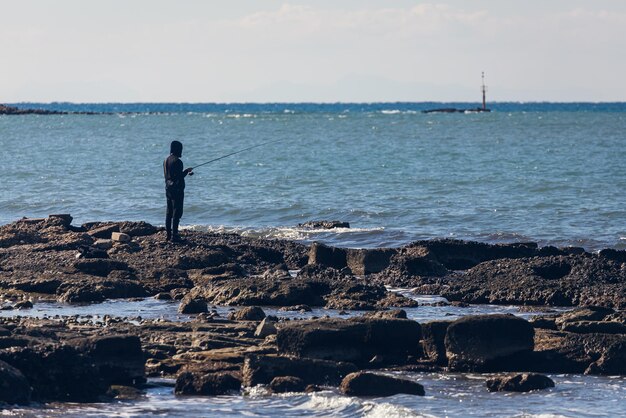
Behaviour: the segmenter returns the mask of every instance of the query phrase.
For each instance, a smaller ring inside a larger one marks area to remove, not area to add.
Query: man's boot
[[[172,237],[172,218],[171,216],[167,216],[166,219],[166,241],[170,241]]]
[[[181,239],[178,233],[179,221],[179,219],[173,219],[173,229],[171,239],[172,242],[181,242]]]

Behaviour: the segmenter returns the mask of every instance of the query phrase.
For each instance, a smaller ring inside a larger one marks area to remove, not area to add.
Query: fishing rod
[[[266,142],[259,144],[243,149],[227,154],[200,164],[192,167],[192,171],[193,170],[197,168],[208,164],[228,157],[234,155],[250,150],[256,148],[266,145],[282,141],[284,139],[278,139],[280,140],[275,140]]]

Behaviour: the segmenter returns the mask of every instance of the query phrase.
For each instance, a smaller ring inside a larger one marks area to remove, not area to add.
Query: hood
[[[170,149],[170,153],[180,158],[182,156],[182,152],[183,146],[181,142],[175,140],[171,142]]]

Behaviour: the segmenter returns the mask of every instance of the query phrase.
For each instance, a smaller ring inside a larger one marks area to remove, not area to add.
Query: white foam
[[[397,418],[416,417],[435,417],[432,415],[419,413],[406,407],[395,405],[388,403],[382,403],[366,402],[364,417],[375,418],[392,418],[399,417]]]

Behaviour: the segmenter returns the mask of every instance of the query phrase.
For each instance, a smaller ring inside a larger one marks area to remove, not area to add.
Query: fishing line
[[[192,171],[193,170],[197,168],[208,164],[228,157],[234,155],[250,150],[256,148],[266,145],[278,142],[283,141],[283,139],[278,139],[280,140],[275,140],[266,142],[249,147],[230,153],[211,160],[205,162],[198,165],[192,167]]]

